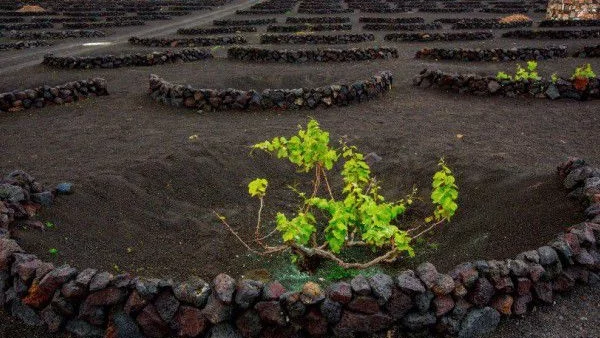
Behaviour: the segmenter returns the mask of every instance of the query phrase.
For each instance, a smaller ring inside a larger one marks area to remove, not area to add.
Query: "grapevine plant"
[[[331,147],[329,133],[321,129],[317,121],[311,119],[306,127],[290,138],[280,137],[256,144],[251,148],[264,151],[291,162],[302,172],[314,175],[311,191],[303,192],[293,188],[301,200],[298,208],[292,216],[279,211],[275,218],[275,229],[266,235],[262,234],[261,217],[269,180],[262,178],[254,179],[248,186],[249,195],[260,201],[254,242],[258,248],[254,248],[240,237],[229,225],[223,216],[217,216],[246,248],[261,255],[290,250],[296,255],[312,258],[316,257],[331,260],[346,269],[362,269],[384,262],[393,262],[402,254],[414,257],[413,241],[452,218],[457,209],[458,188],[451,170],[442,159],[439,163],[439,170],[433,177],[431,199],[435,208],[433,214],[417,226],[409,228],[396,223],[397,218],[404,214],[413,202],[414,191],[407,197],[398,201],[387,201],[380,193],[381,188],[378,181],[374,178],[363,154],[354,147],[342,142],[339,149]],[[340,256],[343,250],[357,246],[367,247],[379,254],[376,258],[363,262],[346,262]],[[329,183],[328,173],[333,172],[335,164],[343,162],[340,173],[343,185],[339,193],[334,192]],[[266,239],[276,233],[281,234],[282,244],[274,245],[265,244]]]

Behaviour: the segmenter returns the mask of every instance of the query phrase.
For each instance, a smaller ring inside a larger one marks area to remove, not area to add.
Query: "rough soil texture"
[[[25,249],[57,264],[125,271],[147,276],[183,278],[192,274],[210,279],[222,271],[238,277],[257,269],[277,270],[287,257],[263,258],[249,255],[211,213],[213,209],[226,216],[245,239],[251,237],[257,204],[246,196],[246,184],[255,177],[270,178],[267,219],[272,219],[274,209],[292,210],[296,199],[285,187],[289,181],[298,182],[302,179],[290,166],[263,154],[249,155],[249,146],[264,139],[295,133],[297,124],[305,124],[313,116],[337,139],[343,137],[366,153],[375,152],[384,159],[372,167],[384,186],[383,194],[391,199],[404,197],[416,185],[425,200],[437,160],[442,156],[455,171],[460,189],[460,208],[454,220],[431,238],[439,248],[427,251],[415,261],[401,262],[388,268],[392,271],[429,259],[443,271],[463,261],[482,258],[503,259],[546,243],[566,226],[582,221],[580,205],[568,200],[554,173],[556,165],[568,156],[578,156],[600,165],[597,127],[600,122],[598,102],[551,101],[536,99],[481,98],[416,88],[411,85],[411,77],[427,66],[452,71],[492,74],[500,70],[514,71],[515,63],[468,63],[413,60],[414,52],[424,47],[520,47],[565,44],[572,50],[583,45],[599,44],[600,40],[540,41],[497,39],[477,42],[389,43],[382,40],[383,33],[377,33],[376,45],[397,46],[400,50],[400,60],[330,64],[257,64],[218,59],[193,63],[142,68],[82,71],[50,69],[34,63],[42,54],[38,51],[7,52],[0,57],[0,92],[97,76],[107,78],[111,95],[68,105],[0,115],[0,174],[22,168],[48,184],[71,180],[76,185],[76,194],[59,198],[54,207],[44,210],[39,220],[54,222],[56,229],[41,232],[26,230],[18,232],[18,240]],[[145,94],[148,74],[153,72],[170,81],[202,87],[251,89],[308,87],[367,78],[382,70],[392,70],[396,80],[394,89],[382,99],[354,106],[309,111],[200,113],[158,105]],[[554,307],[544,308],[522,321],[510,321],[496,337],[600,337],[597,315],[599,292],[585,302],[580,300],[589,289],[580,289]],[[540,62],[540,73],[547,76],[555,72],[567,77],[583,60],[568,58]],[[101,54],[150,50],[119,43],[106,47],[77,51],[77,43],[66,42],[67,53]],[[0,337],[50,337],[4,320],[0,325]],[[428,22],[439,17],[462,16],[455,14],[412,13],[397,16],[424,16]],[[49,257],[48,248],[58,248],[59,257]],[[595,69],[600,69],[599,60],[587,59]],[[312,48],[316,46],[281,46],[275,48]],[[166,35],[173,27],[153,31]],[[589,321],[577,321],[575,316],[587,317]],[[256,43],[258,34],[247,34]]]

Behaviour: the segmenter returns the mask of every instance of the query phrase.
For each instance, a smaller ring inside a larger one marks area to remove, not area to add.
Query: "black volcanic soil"
[[[534,41],[497,38],[489,41],[442,43],[386,43],[378,32],[375,44],[399,47],[401,58],[387,61],[334,64],[256,64],[217,59],[203,62],[152,67],[86,71],[56,70],[37,65],[1,75],[0,92],[97,76],[107,78],[111,95],[69,105],[0,115],[0,173],[23,168],[45,183],[75,182],[76,194],[59,198],[54,206],[41,212],[38,219],[55,223],[57,228],[43,232],[27,230],[17,232],[19,243],[28,251],[59,264],[132,272],[137,275],[184,278],[192,273],[210,279],[220,271],[236,276],[255,274],[257,269],[266,269],[272,277],[280,277],[289,265],[287,257],[261,258],[248,254],[212,214],[213,209],[224,215],[242,236],[248,237],[253,231],[257,203],[246,195],[246,183],[258,176],[271,180],[267,217],[270,221],[275,209],[292,210],[295,199],[284,184],[301,180],[288,165],[262,154],[250,157],[248,146],[275,136],[291,134],[312,116],[337,139],[343,136],[365,153],[375,152],[384,159],[372,168],[385,187],[383,194],[389,198],[401,198],[416,185],[425,199],[437,159],[444,156],[456,174],[460,188],[459,210],[454,220],[430,238],[437,248],[424,250],[416,260],[404,261],[387,268],[390,272],[428,259],[445,271],[461,261],[485,258],[505,258],[546,243],[564,227],[581,221],[581,207],[568,199],[554,172],[556,165],[568,156],[578,156],[600,165],[600,150],[598,146],[599,102],[587,102],[471,97],[412,87],[410,78],[425,67],[486,74],[515,69],[515,63],[468,63],[413,60],[414,52],[423,47],[478,47],[485,48],[566,44],[571,48],[600,43],[599,39],[559,41]],[[158,105],[145,95],[148,73],[155,73],[170,81],[204,87],[250,89],[307,87],[366,78],[382,70],[392,70],[396,80],[393,90],[385,97],[368,103],[340,108],[278,112],[197,112]],[[555,72],[567,77],[584,60],[568,58],[540,62],[540,73],[546,77]],[[0,337],[38,337],[34,332],[24,333],[8,322],[0,324]],[[104,51],[148,51],[148,49],[115,44]],[[455,14],[415,13],[401,16],[451,17]],[[56,258],[48,254],[49,247],[60,250]],[[586,59],[598,70],[600,66],[598,59]],[[315,48],[297,44],[294,48]]]

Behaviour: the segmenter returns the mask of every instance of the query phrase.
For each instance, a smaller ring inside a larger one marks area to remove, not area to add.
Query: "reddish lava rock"
[[[493,299],[491,304],[493,308],[499,312],[500,314],[508,316],[512,314],[512,308],[514,300],[512,296],[506,294],[497,296]]]
[[[155,307],[151,304],[148,304],[137,317],[137,322],[140,326],[144,334],[152,338],[161,338],[166,336],[169,332],[169,328],[167,324],[163,321]]]
[[[208,325],[206,318],[202,315],[201,310],[193,307],[187,306],[181,306],[175,316],[174,321],[176,323],[176,327],[177,335],[181,337],[196,337],[204,333]]]

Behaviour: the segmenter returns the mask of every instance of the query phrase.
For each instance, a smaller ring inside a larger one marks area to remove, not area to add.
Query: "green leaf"
[[[261,198],[265,196],[268,183],[267,179],[265,179],[257,178],[248,184],[248,191],[252,198],[253,197],[257,197]]]

